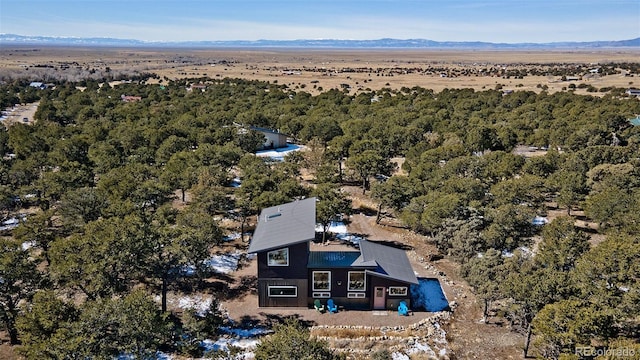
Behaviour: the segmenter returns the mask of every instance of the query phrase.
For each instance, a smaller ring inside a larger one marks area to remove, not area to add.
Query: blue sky
[[[339,39],[419,38],[442,41],[534,42],[622,40],[640,37],[640,0],[445,0],[126,0],[0,0],[0,33],[28,35],[87,37],[107,37],[153,41],[246,40]]]

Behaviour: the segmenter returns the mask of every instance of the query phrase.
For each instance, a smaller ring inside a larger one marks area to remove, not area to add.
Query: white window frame
[[[367,295],[363,292],[350,292],[348,293],[347,294],[347,298],[365,298],[366,296]]]
[[[312,290],[315,291],[331,291],[331,271],[313,271],[312,274]],[[327,288],[316,288],[316,284],[315,277],[316,274],[327,274]]]
[[[366,279],[366,273],[363,271],[349,271],[348,274],[347,287],[347,291],[358,291],[362,292],[366,291],[367,286]],[[352,274],[362,274],[363,282],[363,284],[362,288],[354,289],[351,286],[351,278]]]
[[[289,248],[281,248],[283,249],[272,250],[274,251],[269,251],[267,254],[267,265],[270,266],[289,266]],[[271,258],[272,254],[276,254],[277,253],[284,253],[285,262],[283,263],[279,263],[275,260]]]
[[[389,287],[388,288],[390,297],[391,296],[407,296],[408,292],[408,287],[404,286],[391,286]],[[397,291],[395,294],[394,291]]]
[[[276,285],[272,285],[274,286],[268,286],[268,296],[271,297],[281,297],[294,298],[298,297],[298,296],[297,292],[298,288],[297,286],[285,286],[287,285],[282,286]],[[272,289],[293,289],[295,290],[293,295],[273,295],[272,293]]]

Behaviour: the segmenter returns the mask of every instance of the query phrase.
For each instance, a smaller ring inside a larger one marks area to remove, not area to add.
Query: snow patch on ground
[[[211,271],[218,273],[225,274],[229,274],[237,270],[239,261],[243,257],[243,253],[239,251],[235,251],[237,252],[224,254],[214,255],[204,261],[205,268]],[[195,266],[191,265],[187,265],[180,268],[180,273],[185,276],[194,276],[196,272]]]
[[[410,357],[407,355],[399,352],[395,352],[393,353],[392,354],[392,360],[410,360]]]
[[[2,222],[0,227],[0,231],[11,230],[17,227],[22,222],[26,221],[26,214],[19,214],[17,215],[19,216],[10,218]]]
[[[233,347],[243,349],[246,351],[242,354],[240,354],[235,358],[242,359],[249,358],[253,358],[254,356],[253,352],[249,350],[253,350],[258,344],[260,340],[252,339],[243,339],[225,338],[221,338],[217,340],[207,339],[202,341],[201,345],[205,352],[216,351],[223,351],[228,352]]]
[[[412,347],[407,350],[407,354],[409,355],[418,354],[422,354],[422,353],[426,354],[431,358],[435,358],[436,354],[431,347],[427,344],[423,344],[417,341],[416,340]]]
[[[197,315],[201,316],[205,316],[209,309],[212,303],[212,298],[201,295],[185,295],[172,299],[168,299],[168,303],[183,310],[193,309]]]
[[[344,242],[352,244],[358,246],[360,242],[363,238],[359,236],[351,234],[347,231],[347,226],[341,221],[332,221],[327,231],[334,234],[336,238]],[[316,224],[315,231],[320,233],[324,230],[321,224]]]
[[[448,344],[446,338],[446,331],[441,327],[439,323],[437,323],[437,322],[433,324],[435,329],[433,340],[434,342],[442,345],[446,345]]]
[[[350,243],[356,246],[359,246],[361,240],[363,240],[363,237],[355,235],[348,233],[344,233],[346,234],[336,234],[336,238],[337,238],[342,241],[348,243]]]
[[[243,353],[237,355],[234,359],[246,359],[253,358],[255,354],[251,351],[261,342],[256,338],[273,332],[267,328],[259,327],[247,329],[230,327],[221,327],[219,330],[225,335],[216,340],[210,339],[204,340],[201,344],[205,352],[214,351],[222,351],[229,352],[230,348],[239,348],[244,350]]]
[[[205,265],[210,269],[218,273],[227,274],[231,273],[237,270],[239,262],[243,255],[243,253],[239,251],[235,251],[237,252],[219,255],[215,255],[206,260],[205,261]]]
[[[205,340],[201,344],[205,351],[229,351],[231,347],[239,348],[245,350],[243,354],[239,354],[240,358],[252,358],[253,354],[252,350],[259,344],[258,336],[262,336],[272,332],[266,328],[259,327],[247,329],[228,327],[221,327],[219,330],[226,335],[216,340],[209,339]]]
[[[228,242],[228,241],[232,241],[240,238],[241,236],[242,235],[238,232],[233,232],[235,233],[232,233],[223,237],[223,241]]]
[[[289,143],[286,147],[275,149],[269,150],[265,150],[257,151],[256,154],[258,157],[262,157],[269,158],[274,161],[284,161],[285,156],[290,153],[295,151],[299,151],[305,148],[304,146]]]
[[[220,327],[219,330],[226,334],[232,335],[239,338],[251,338],[272,333],[272,331],[266,328],[260,327],[253,328],[247,329],[228,327]]]
[[[531,257],[533,255],[533,251],[527,247],[523,246],[520,247],[515,250],[521,252],[523,256],[527,257]],[[509,258],[514,256],[514,252],[506,251],[508,250],[503,250],[502,253],[502,257],[506,257]]]
[[[157,360],[171,360],[175,359],[170,355],[159,351],[154,354],[154,356],[149,359]],[[117,360],[135,360],[136,358],[135,356],[128,354],[123,354],[116,357]]]

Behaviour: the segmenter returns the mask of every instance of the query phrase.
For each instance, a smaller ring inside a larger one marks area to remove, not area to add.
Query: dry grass
[[[352,339],[364,337],[378,337],[384,335],[380,329],[372,328],[360,328],[356,329],[346,328],[319,328],[317,329],[313,329],[312,334],[313,336],[324,337],[328,337],[344,339]]]
[[[241,78],[266,81],[286,85],[293,90],[302,90],[315,94],[333,88],[342,89],[342,84],[349,85],[352,95],[363,91],[418,86],[439,91],[446,88],[492,89],[499,85],[505,89],[541,91],[541,86],[547,86],[549,92],[561,91],[571,83],[591,85],[597,88],[616,86],[624,88],[634,84],[635,78],[621,75],[596,76],[575,82],[559,81],[559,77],[535,76],[526,76],[522,79],[511,79],[489,76],[475,76],[440,77],[439,72],[425,73],[426,69],[475,70],[490,67],[505,67],[509,69],[524,69],[546,64],[580,64],[584,65],[629,62],[636,62],[640,55],[639,49],[555,51],[473,51],[407,50],[388,49],[382,50],[246,49],[191,50],[185,49],[44,48],[22,47],[6,47],[0,50],[0,76],[10,73],[20,73],[36,77],[45,65],[55,68],[72,64],[68,72],[89,69],[104,71],[108,66],[112,73],[132,71],[151,72],[172,80],[187,78],[207,77],[215,79],[230,78]],[[586,93],[586,89],[577,89],[577,93]]]
[[[416,331],[405,329],[384,331],[380,328],[344,328],[339,327],[335,328],[312,328],[311,335],[323,338],[348,339],[369,338],[383,337],[388,338],[402,337],[404,338],[414,336],[416,335]]]

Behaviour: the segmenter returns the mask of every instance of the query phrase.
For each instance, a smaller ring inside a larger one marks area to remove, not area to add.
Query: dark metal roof
[[[287,137],[291,137],[289,135],[282,133],[278,130],[254,126],[249,126],[249,129],[260,132],[264,133],[268,133],[282,135]]]
[[[344,268],[353,267],[354,262],[361,256],[360,252],[354,251],[311,251],[309,257],[308,268]]]
[[[384,277],[409,283],[418,284],[418,280],[413,270],[405,251],[366,240],[361,240],[360,245],[361,257],[352,265],[357,266],[369,266],[372,264],[377,264],[377,269],[368,272],[373,275]]]
[[[308,268],[314,269],[323,268],[346,268],[361,269],[372,275],[410,283],[417,284],[418,280],[414,272],[407,256],[403,250],[372,242],[363,239],[360,243],[360,252],[350,251],[346,251],[310,252],[309,257]]]
[[[299,243],[313,240],[315,237],[316,214],[315,216],[316,197],[306,199],[263,209],[258,219],[258,223],[249,247],[248,252],[253,253],[280,248]]]

